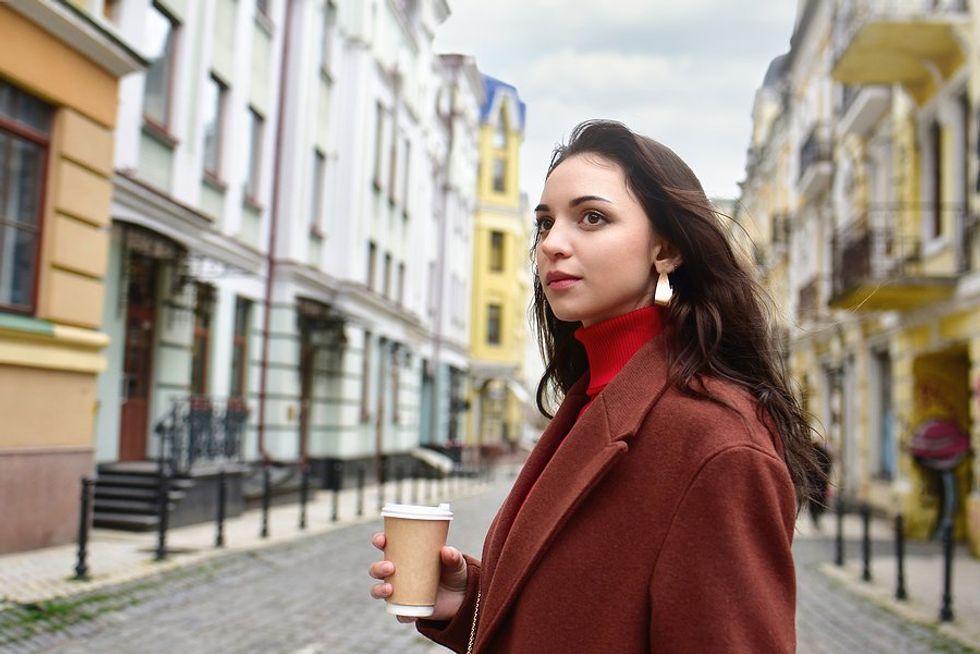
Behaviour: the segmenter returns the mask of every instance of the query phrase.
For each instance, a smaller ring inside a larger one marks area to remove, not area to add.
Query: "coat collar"
[[[658,337],[642,347],[576,421],[581,408],[587,401],[588,374],[575,382],[523,467],[496,519],[484,551],[483,578],[490,580],[483,590],[483,599],[475,651],[480,651],[490,641],[535,565],[572,512],[629,449],[628,443],[649,411],[664,393],[667,362],[663,338]]]

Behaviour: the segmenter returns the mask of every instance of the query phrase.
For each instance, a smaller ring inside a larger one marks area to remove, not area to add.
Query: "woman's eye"
[[[553,223],[553,219],[548,218],[537,219],[537,230],[540,232],[546,231],[550,229]]]
[[[584,214],[583,218],[586,223],[591,226],[599,225],[606,220],[603,215],[597,212],[593,211],[589,211]]]

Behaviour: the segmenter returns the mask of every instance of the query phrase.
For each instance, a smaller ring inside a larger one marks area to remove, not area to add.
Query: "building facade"
[[[478,182],[478,209],[475,220],[475,244],[472,265],[473,291],[471,305],[472,317],[470,338],[472,363],[469,430],[466,442],[473,445],[511,447],[521,438],[529,396],[524,375],[525,347],[529,298],[529,251],[531,236],[527,202],[519,187],[519,149],[523,139],[526,109],[514,86],[484,75],[485,97],[480,116],[480,162]]]
[[[789,54],[776,60],[756,101],[755,132],[763,135],[746,171],[741,210],[746,218],[768,220],[770,238],[760,242],[763,259],[780,258],[776,234],[788,242],[788,287],[772,285],[790,327],[790,364],[819,428],[826,433],[835,462],[837,491],[849,500],[868,502],[881,512],[903,511],[910,536],[935,537],[945,514],[951,517],[954,533],[980,553],[980,487],[975,452],[980,441],[980,349],[980,247],[976,226],[978,196],[976,66],[970,63],[976,40],[977,14],[960,1],[878,3],[855,0],[801,3]],[[786,215],[786,228],[776,230],[771,216]]]
[[[110,205],[119,78],[143,68],[144,60],[103,26],[100,15],[53,0],[0,3],[0,136],[0,416],[0,500],[4,517],[0,533],[0,553],[64,543],[76,535],[80,478],[93,472],[95,429],[93,418],[98,406],[97,377],[107,366],[104,350],[110,338],[102,327],[102,307],[108,302],[106,254],[109,244]]]

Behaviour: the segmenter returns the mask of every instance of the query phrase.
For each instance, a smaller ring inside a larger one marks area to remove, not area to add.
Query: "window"
[[[204,169],[205,175],[215,180],[221,179],[221,151],[225,127],[225,108],[227,96],[227,88],[213,75],[208,78],[203,100],[204,116]]]
[[[264,118],[251,106],[248,111],[248,123],[245,159],[246,166],[245,191],[246,199],[257,205],[260,181],[264,124]]]
[[[143,42],[149,63],[145,78],[144,101],[144,115],[148,121],[163,129],[169,127],[170,100],[174,63],[177,25],[173,18],[163,11],[155,2],[149,7]]]
[[[364,338],[364,343],[362,355],[361,406],[361,422],[367,422],[370,416],[370,404],[369,400],[370,388],[371,352],[371,345],[372,337],[371,333],[366,331]]]
[[[314,149],[311,197],[311,213],[310,224],[312,233],[319,235],[319,227],[321,222],[323,210],[323,187],[325,175],[325,155],[320,149]]]
[[[105,19],[116,24],[119,20],[121,0],[104,0],[102,10],[102,14]]]
[[[385,120],[385,109],[379,101],[376,105],[376,117],[375,146],[373,172],[373,183],[375,188],[381,190],[381,178],[383,151],[383,143]]]
[[[401,261],[398,265],[397,296],[397,301],[399,305],[404,303],[405,270],[405,264]]]
[[[393,134],[390,145],[389,160],[388,198],[391,205],[395,205],[397,201],[396,193],[397,185],[397,170],[399,161],[397,148],[398,136]]]
[[[495,128],[493,146],[497,149],[502,149],[506,147],[507,141],[507,134],[509,130],[507,113],[505,107],[502,106],[498,118],[498,122]]]
[[[506,186],[506,160],[501,157],[494,158],[493,167],[493,191],[500,193],[504,193]]]
[[[891,358],[887,350],[873,352],[874,379],[877,397],[876,401],[878,410],[873,414],[877,424],[877,471],[877,477],[884,480],[893,480],[897,468],[896,461],[895,419],[892,401],[892,384],[893,378]]]
[[[50,106],[0,81],[0,308],[27,313],[33,312],[35,300],[35,285],[38,269],[41,217],[47,150],[52,114]]]
[[[490,270],[494,272],[502,272],[504,269],[504,233],[497,231],[490,232]]]
[[[214,287],[205,284],[197,283],[195,287],[195,296],[194,319],[191,371],[191,394],[201,396],[206,395],[208,391],[208,362],[211,320],[213,311],[214,295]]]
[[[429,316],[434,317],[435,315],[436,289],[437,278],[436,280],[436,261],[430,261],[428,267],[428,285],[427,312]]]
[[[244,398],[247,392],[248,382],[248,342],[250,331],[252,308],[253,302],[245,298],[236,297],[232,351],[230,397]]]
[[[491,345],[499,345],[501,341],[501,306],[498,304],[489,304],[487,307],[487,343]]]
[[[336,28],[337,8],[335,0],[327,0],[324,7],[324,17],[323,32],[321,46],[321,64],[322,70],[329,72],[331,70],[333,42]]]
[[[402,182],[403,188],[401,197],[403,210],[403,214],[407,219],[409,211],[409,202],[410,184],[409,184],[411,160],[410,159],[411,144],[408,138],[404,138],[402,152],[403,161],[402,172]]]
[[[377,250],[377,245],[372,241],[368,241],[367,273],[366,278],[366,282],[369,290],[374,290],[375,282],[375,274]]]
[[[383,284],[383,296],[387,298],[390,294],[390,287],[392,267],[392,257],[390,253],[386,253],[384,257]]]
[[[944,176],[943,166],[942,127],[938,121],[934,121],[930,128],[930,140],[933,162],[933,188],[932,219],[929,228],[929,237],[936,238],[942,236],[942,208]]]
[[[256,0],[256,8],[258,12],[267,17],[269,16],[269,0]]]

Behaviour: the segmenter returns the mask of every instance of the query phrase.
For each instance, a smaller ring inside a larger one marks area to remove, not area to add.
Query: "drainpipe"
[[[280,183],[282,163],[283,134],[285,127],[285,111],[289,65],[289,50],[293,3],[286,1],[285,6],[285,24],[282,43],[282,54],[280,68],[280,81],[273,179],[267,259],[267,276],[265,288],[263,326],[260,365],[260,380],[257,434],[258,451],[264,465],[267,466],[273,461],[265,446],[266,403],[271,316],[273,285],[276,268],[276,253],[279,210]],[[301,443],[301,455],[305,466],[305,445]]]
[[[441,344],[442,340],[443,300],[446,247],[446,225],[448,218],[451,187],[451,166],[454,143],[454,122],[456,114],[456,86],[461,62],[459,58],[448,59],[444,57],[443,61],[449,61],[452,73],[449,88],[450,97],[448,114],[444,118],[448,134],[447,147],[445,157],[441,207],[439,225],[436,273],[435,314],[434,318],[432,366],[433,370],[433,386],[430,401],[430,442],[435,445],[438,423],[438,410]]]

